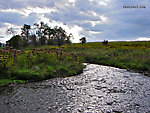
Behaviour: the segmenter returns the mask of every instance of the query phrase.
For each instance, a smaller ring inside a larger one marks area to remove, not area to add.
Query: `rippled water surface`
[[[40,82],[32,83],[25,84],[11,87],[4,88],[2,94],[0,94],[0,113],[56,113],[54,112],[63,113],[76,113],[80,112],[91,113],[144,113],[150,113],[150,77],[144,76],[137,73],[133,73],[128,71],[124,69],[120,69],[111,67],[92,64],[88,64],[84,70],[82,74],[76,76],[64,78],[56,78]]]

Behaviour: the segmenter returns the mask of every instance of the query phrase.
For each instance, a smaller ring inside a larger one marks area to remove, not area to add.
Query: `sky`
[[[0,0],[0,42],[4,43],[12,37],[12,35],[6,35],[7,28],[14,28],[14,29],[18,35],[21,31],[20,28],[25,24],[30,24],[32,27],[34,23],[38,23],[42,21],[52,27],[56,26],[60,26],[65,29],[68,34],[72,32],[74,39],[71,41],[75,43],[79,42],[79,38],[86,37],[88,42],[97,42],[105,40],[112,41],[129,41],[146,40],[150,40],[150,0]],[[138,8],[134,8],[131,6],[138,6]]]

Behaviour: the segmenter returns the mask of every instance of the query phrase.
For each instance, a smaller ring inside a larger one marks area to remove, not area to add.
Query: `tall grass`
[[[100,42],[95,42],[83,44],[75,44],[68,46],[64,46],[65,49],[64,50],[69,52],[69,51],[77,53],[83,53],[85,56],[85,62],[94,63],[99,64],[112,66],[122,68],[134,70],[141,72],[148,73],[150,72],[150,42],[148,41],[142,42],[138,41],[136,42],[109,42],[108,45],[104,45]]]
[[[56,77],[60,77],[71,76],[79,73],[82,72],[83,68],[84,68],[83,64],[84,60],[82,55],[80,54],[75,54],[63,52],[61,48],[54,47],[56,48],[50,49],[32,49],[21,52],[23,53],[18,53],[15,51],[12,52],[11,50],[3,50],[2,54],[0,55],[2,56],[0,60],[1,60],[0,75],[1,79],[8,78],[6,79],[14,78],[12,79],[29,80],[34,81],[46,79]],[[7,55],[7,57],[4,61],[3,57]]]
[[[16,50],[12,50],[8,48],[4,48],[0,49],[0,78],[1,80],[8,79],[15,79],[36,81],[55,77],[63,77],[75,75],[83,71],[84,65],[83,67],[83,62],[93,63],[112,66],[122,68],[134,70],[141,72],[147,73],[148,76],[150,72],[150,42],[140,42],[136,41],[138,42],[109,42],[108,45],[104,45],[100,42],[95,42],[83,44],[78,44],[64,45],[60,47],[52,46],[45,46],[33,48],[34,47],[27,48],[21,51]]]

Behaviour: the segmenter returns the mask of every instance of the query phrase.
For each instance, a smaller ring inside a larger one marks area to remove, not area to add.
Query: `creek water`
[[[80,112],[87,113],[150,113],[150,77],[145,76],[138,73],[131,72],[124,69],[120,69],[112,67],[93,64],[85,64],[87,65],[82,74],[70,77],[62,78],[57,78],[46,80],[39,82],[30,83],[13,86],[11,86],[1,89],[0,100],[0,113],[76,113]]]

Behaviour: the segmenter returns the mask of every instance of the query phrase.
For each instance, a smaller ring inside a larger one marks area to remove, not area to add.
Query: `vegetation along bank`
[[[150,69],[150,42],[110,42],[106,45],[99,42],[92,42],[94,43],[77,44],[63,45],[59,47],[55,46],[51,46],[45,45],[46,46],[29,47],[25,49],[27,50],[15,50],[10,48],[8,49],[1,49],[1,79],[30,80],[30,81],[35,80],[39,80],[51,78],[56,77],[62,77],[74,75],[81,73],[84,67],[82,63],[84,62],[93,63],[111,66],[128,69],[133,70],[140,72],[144,72],[147,75],[149,75]]]
[[[7,84],[13,82],[18,83],[16,82],[22,83],[25,81],[35,81],[57,77],[63,77],[75,75],[81,73],[84,67],[83,63],[85,62],[98,64],[112,66],[136,71],[144,73],[145,75],[149,75],[150,69],[150,41],[123,42],[112,42],[104,41],[103,43],[97,42],[86,43],[86,38],[84,37],[80,39],[81,43],[72,44],[70,39],[73,38],[71,34],[67,35],[67,33],[61,27],[57,27],[52,28],[45,24],[41,22],[40,24],[35,24],[36,28],[34,32],[35,34],[31,34],[29,30],[32,30],[30,25],[25,25],[21,28],[22,32],[21,35],[14,35],[7,43],[8,46],[0,49],[0,84],[2,85]],[[8,29],[8,33],[13,33],[12,29]]]

